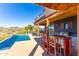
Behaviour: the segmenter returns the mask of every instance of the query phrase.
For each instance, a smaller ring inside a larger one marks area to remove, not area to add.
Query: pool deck
[[[29,35],[31,39],[31,40],[26,41],[16,42],[15,43],[10,50],[5,52],[5,53],[0,54],[0,56],[42,56],[44,53],[44,51],[40,45],[41,44],[39,44],[41,42],[38,40],[41,40],[39,39],[37,40],[35,39],[34,38],[30,33]],[[38,42],[36,41],[39,41],[40,42],[38,43]]]

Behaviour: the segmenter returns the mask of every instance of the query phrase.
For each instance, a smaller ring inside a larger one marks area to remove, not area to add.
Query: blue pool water
[[[21,41],[30,40],[30,37],[27,35],[15,35],[17,36],[16,41]]]
[[[11,47],[15,42],[20,41],[30,40],[30,37],[27,35],[14,35],[4,41],[0,43],[0,50],[2,50],[6,49],[11,48]]]

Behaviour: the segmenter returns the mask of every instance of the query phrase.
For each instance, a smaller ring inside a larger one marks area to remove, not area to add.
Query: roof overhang
[[[40,19],[34,22],[34,24],[40,24],[40,25],[45,25],[46,24],[46,20],[48,19],[50,23],[53,23],[54,21],[61,20],[61,19],[67,18],[67,17],[71,17],[77,15],[77,6],[78,4],[74,4],[72,3],[72,4],[68,4],[68,5],[72,5],[68,9],[65,9],[65,8],[67,8],[68,6],[67,6],[67,3],[66,6],[64,7],[65,10],[60,10],[61,8],[59,7],[58,9],[61,11],[59,11],[43,19],[40,20]],[[59,6],[58,4],[55,4]],[[60,4],[63,5],[63,4]],[[48,5],[46,4],[46,5]],[[59,9],[60,8],[60,9]],[[62,9],[63,9],[63,8]]]
[[[79,3],[35,3],[38,5],[52,9],[59,10],[66,10],[72,6],[76,6],[79,5]]]

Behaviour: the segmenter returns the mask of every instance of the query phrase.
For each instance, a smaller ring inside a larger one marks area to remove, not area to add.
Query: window
[[[58,28],[58,25],[56,23],[55,25],[55,30],[59,29]]]
[[[68,29],[69,28],[69,24],[67,22],[65,25],[65,29]]]
[[[74,22],[70,21],[70,27],[69,25],[70,29],[72,29],[73,25],[73,23]]]

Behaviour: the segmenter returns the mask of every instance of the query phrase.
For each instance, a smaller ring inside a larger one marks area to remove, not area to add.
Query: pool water
[[[16,41],[21,41],[30,40],[30,37],[27,35],[15,35],[17,36]]]
[[[27,35],[14,35],[4,41],[0,43],[0,50],[3,50],[11,48],[14,43],[18,41],[25,41],[30,40],[30,37]]]

